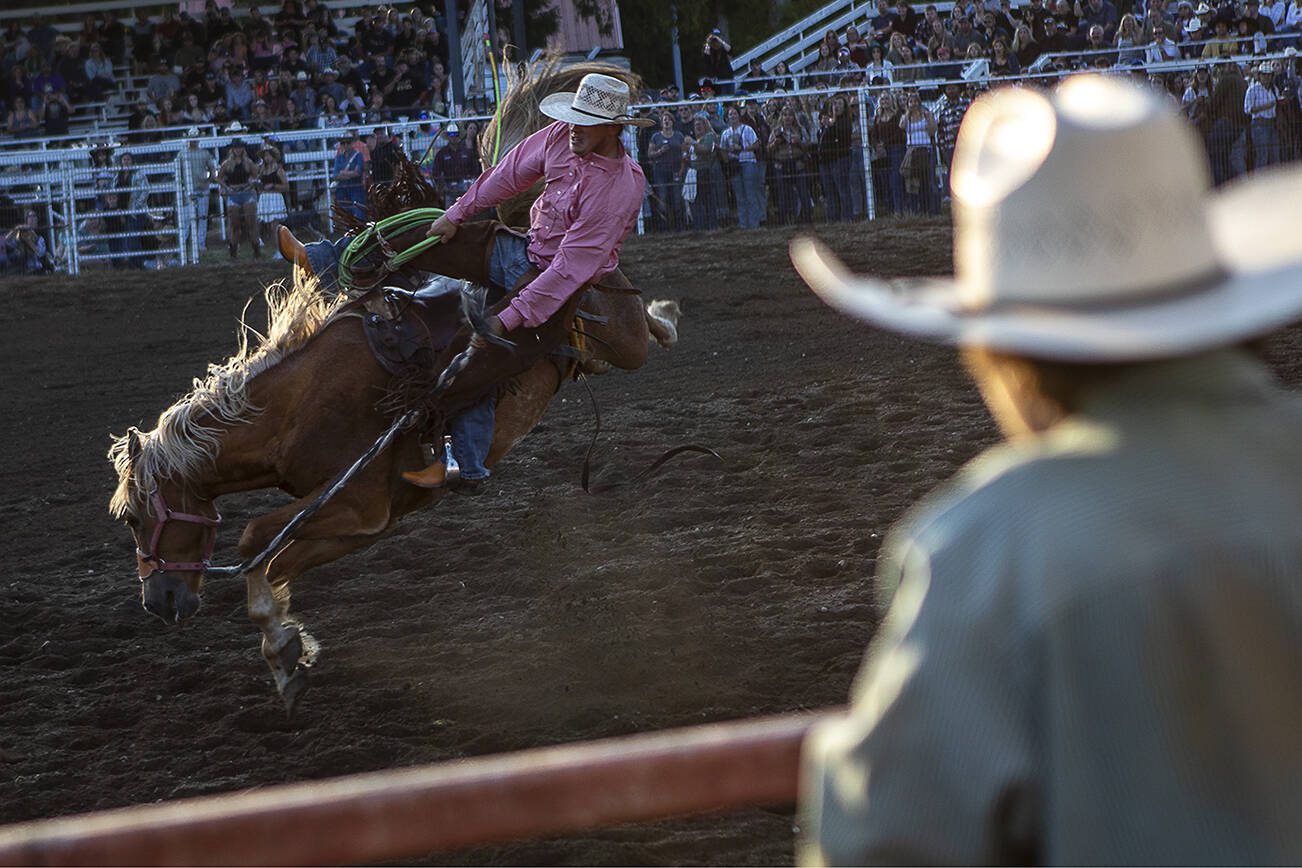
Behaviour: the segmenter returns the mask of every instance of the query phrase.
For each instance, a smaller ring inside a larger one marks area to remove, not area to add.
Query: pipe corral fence
[[[357,864],[424,855],[496,843],[690,815],[789,805],[796,800],[800,746],[810,727],[829,716],[825,711],[728,722],[263,789],[239,794],[210,796],[0,827],[0,865],[247,865]]]
[[[192,177],[180,155],[188,146],[184,128],[151,131],[157,141],[114,145],[114,155],[132,154],[133,164],[127,184],[119,178],[120,166],[96,165],[89,144],[58,140],[0,144],[0,193],[15,206],[36,208],[38,222],[45,233],[53,269],[78,275],[85,264],[96,262],[154,268],[188,265],[199,262],[203,233],[193,230],[200,219],[206,228],[216,216],[216,232],[225,241],[229,230],[213,183]],[[287,223],[297,230],[329,236],[335,188],[331,177],[336,141],[348,132],[386,126],[400,141],[405,154],[427,167],[438,143],[446,141],[447,124],[488,123],[488,116],[399,120],[379,125],[355,125],[262,133],[223,131],[201,125],[197,144],[218,164],[235,137],[258,143],[269,136],[281,153],[290,188]],[[715,98],[709,104],[718,113],[734,102],[785,98],[822,99],[838,93],[852,96],[854,174],[849,180],[856,213],[871,220],[883,211],[872,162],[872,144],[865,133],[871,121],[873,101],[885,90],[899,90],[899,85],[861,85],[854,87],[818,87]],[[1062,73],[1030,73],[1004,78],[990,77],[987,70],[974,67],[964,72],[964,84],[994,85],[1058,80]],[[1205,62],[1180,60],[1115,71],[1121,74],[1187,71]],[[653,215],[653,185],[649,182],[636,232],[646,232]],[[700,111],[702,101],[637,105],[636,110],[651,114],[688,105]],[[939,79],[908,82],[908,86],[933,94],[947,82]],[[933,159],[938,190],[944,191],[946,167],[938,152]],[[628,129],[623,140],[632,157],[638,157],[638,138]],[[1250,59],[1288,59],[1283,54],[1254,58],[1230,58],[1214,62],[1240,62]]]

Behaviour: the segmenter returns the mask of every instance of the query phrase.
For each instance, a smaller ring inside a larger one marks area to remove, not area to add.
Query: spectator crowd
[[[876,215],[939,214],[946,199],[948,169],[961,120],[974,98],[1004,77],[1018,77],[1023,86],[1050,86],[1072,71],[1096,71],[1141,77],[1179,103],[1203,137],[1217,185],[1250,170],[1302,157],[1302,122],[1296,42],[1302,22],[1302,0],[1194,6],[1184,0],[1118,8],[1109,0],[1028,0],[1020,7],[1007,0],[964,0],[944,14],[930,4],[918,10],[906,1],[877,0],[876,13],[863,25],[828,31],[818,46],[818,61],[794,73],[781,60],[768,69],[755,59],[743,75],[732,75],[731,47],[719,30],[703,44],[697,88],[684,97],[673,84],[644,96],[659,124],[639,133],[638,150],[650,187],[645,213],[653,230],[790,224],[818,220],[853,220],[866,218],[870,180]],[[1157,64],[1180,61],[1185,68],[1170,71]]]
[[[284,0],[275,15],[265,16],[256,5],[237,13],[210,0],[203,15],[195,16],[166,6],[156,18],[139,7],[129,27],[111,11],[87,14],[78,33],[62,34],[37,13],[25,25],[14,19],[0,38],[0,107],[6,134],[17,138],[65,135],[74,105],[126,99],[130,103],[127,126],[133,131],[211,123],[221,127],[238,120],[253,132],[382,123],[400,116],[417,116],[421,108],[443,112],[447,85],[445,27],[435,2],[418,3],[405,14],[386,6],[362,7],[354,25],[345,32],[338,25],[341,9],[333,13],[317,0]]]
[[[1302,154],[1302,117],[1295,43],[1302,24],[1302,0],[1231,0],[1214,7],[1185,0],[1152,0],[1140,6],[1097,0],[963,0],[949,9],[877,0],[876,14],[821,39],[816,62],[793,72],[781,61],[766,69],[757,59],[736,76],[728,38],[716,28],[701,43],[698,84],[685,95],[672,86],[643,94],[643,110],[655,115],[656,126],[625,132],[649,180],[643,217],[650,232],[856,220],[875,215],[940,214],[959,124],[972,100],[1003,77],[1019,77],[1024,86],[1047,86],[1078,69],[1141,76],[1176,100],[1204,138],[1216,183]],[[443,113],[448,74],[441,4],[428,1],[403,13],[389,7],[362,7],[351,29],[317,0],[285,0],[273,16],[255,7],[235,12],[210,0],[202,16],[165,9],[156,18],[139,9],[130,27],[109,12],[86,15],[80,34],[62,35],[36,14],[24,26],[11,22],[0,43],[0,111],[10,136],[57,136],[80,103],[122,98],[121,76],[129,75],[127,135],[161,139],[157,129],[209,124],[240,141],[216,156],[192,146],[160,170],[182,169],[192,194],[180,231],[204,250],[210,213],[224,219],[231,257],[245,240],[258,256],[277,222],[314,221],[321,210],[319,186],[304,191],[287,170],[286,151],[306,146],[275,135],[304,127],[332,129],[331,198],[359,211],[366,184],[387,179],[400,141],[385,124],[410,118],[420,123],[410,153],[450,202],[479,174],[477,121],[433,125],[427,113]],[[90,152],[96,175],[96,209],[147,211],[150,199],[131,156],[101,145]],[[147,216],[106,216],[86,229],[111,235],[95,251],[140,264],[149,262],[141,238],[156,228]]]

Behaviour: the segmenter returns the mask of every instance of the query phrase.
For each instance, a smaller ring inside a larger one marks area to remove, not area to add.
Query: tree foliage
[[[736,56],[825,5],[826,0],[698,0],[676,0],[680,45],[685,81],[694,82],[703,74],[701,51],[706,37],[715,26],[722,29]],[[634,71],[642,75],[649,85],[663,86],[673,80],[671,0],[620,0],[619,7],[626,51]]]

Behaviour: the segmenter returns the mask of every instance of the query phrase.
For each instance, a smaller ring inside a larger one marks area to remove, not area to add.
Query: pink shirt
[[[529,258],[541,273],[498,314],[508,332],[520,326],[537,327],[559,310],[576,291],[618,267],[618,250],[635,225],[644,194],[645,178],[640,166],[626,154],[614,159],[595,154],[575,156],[569,148],[569,124],[558,121],[529,136],[496,165],[484,172],[447,212],[447,217],[458,225],[467,217],[497,205],[545,178],[545,188],[531,208]]]

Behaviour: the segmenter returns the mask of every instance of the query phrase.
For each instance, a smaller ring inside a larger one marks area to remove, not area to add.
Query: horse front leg
[[[290,582],[304,571],[342,556],[375,540],[389,527],[390,513],[387,492],[359,484],[359,488],[339,496],[341,500],[327,504],[319,513],[298,529],[293,540],[261,566],[246,575],[248,615],[263,635],[261,651],[289,713],[293,712],[307,686],[307,671],[315,660],[319,647],[300,622],[289,615]],[[241,539],[240,550],[246,557],[260,552],[288,521],[315,498],[315,493],[250,522]],[[358,499],[361,493],[371,493],[372,497]],[[353,494],[350,500],[341,499]]]
[[[307,670],[315,659],[317,645],[300,624],[288,617],[288,583],[284,582],[273,588],[267,574],[268,564],[246,574],[247,604],[249,617],[262,633],[261,653],[271,671],[277,690],[291,715],[307,686]]]
[[[261,651],[288,712],[291,716],[309,685],[308,673],[320,650],[319,644],[307,631],[303,624],[289,614],[291,581],[299,575],[316,566],[333,561],[353,551],[371,544],[383,534],[375,534],[329,539],[295,540],[283,549],[264,567],[248,575],[248,613],[263,634]]]

